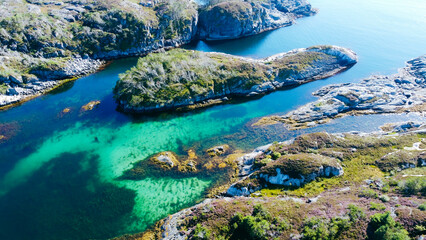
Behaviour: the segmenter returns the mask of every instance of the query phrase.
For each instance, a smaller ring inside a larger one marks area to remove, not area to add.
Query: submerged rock
[[[81,112],[90,111],[92,110],[102,102],[95,100],[97,101],[92,101],[81,107]],[[65,112],[68,109],[64,109]]]
[[[145,160],[142,160],[134,163],[132,168],[124,172],[120,179],[140,180],[149,177],[163,177],[167,176],[175,178],[203,176],[202,177],[220,175],[222,179],[229,178],[234,174],[234,159],[232,154],[215,155],[215,157],[211,157],[207,155],[197,156],[194,151],[195,150],[190,149],[187,156],[179,156],[175,153],[170,151],[160,152]]]
[[[169,169],[170,169],[179,164],[177,158],[173,152],[164,152],[160,153],[151,158],[151,161],[156,164],[159,164],[162,168]]]
[[[220,156],[226,153],[229,149],[229,145],[225,145],[227,144],[219,146],[218,146],[210,148],[211,149],[206,150],[206,153],[211,157]]]
[[[250,97],[268,93],[284,87],[295,86],[311,81],[325,78],[352,67],[357,61],[357,55],[349,49],[333,46],[317,46],[303,49],[298,49],[285,53],[278,54],[261,60],[257,60],[218,53],[207,53],[178,49],[173,50],[163,53],[152,54],[140,59],[136,66],[121,76],[114,90],[115,98],[123,111],[137,113],[159,111],[196,106],[203,107],[209,104],[201,104],[218,98],[223,102],[229,100],[233,97]]]

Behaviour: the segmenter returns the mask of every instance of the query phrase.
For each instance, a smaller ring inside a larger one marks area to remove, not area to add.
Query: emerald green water
[[[323,81],[318,81],[295,88],[273,93],[258,99],[218,106],[187,113],[166,113],[148,116],[129,116],[116,111],[111,92],[120,73],[136,64],[136,59],[125,59],[116,61],[100,72],[78,80],[53,93],[33,100],[11,110],[0,112],[0,133],[11,138],[0,143],[0,213],[0,239],[104,239],[127,233],[142,231],[161,218],[193,204],[202,199],[204,192],[214,181],[209,177],[187,178],[164,178],[160,176],[139,181],[122,181],[116,179],[134,163],[160,151],[170,150],[183,154],[186,149],[193,148],[199,151],[218,144],[227,143],[247,151],[273,141],[281,141],[309,131],[324,131],[339,132],[356,130],[371,131],[384,123],[410,119],[425,120],[417,115],[391,115],[348,117],[305,131],[287,131],[281,125],[262,128],[252,128],[251,124],[258,118],[267,115],[286,112],[312,100],[311,92],[327,84],[357,81],[374,73],[391,74],[404,65],[405,61],[426,53],[426,4],[421,0],[400,1],[396,0],[350,0],[346,1],[312,0],[312,4],[321,10],[318,15],[300,20],[293,26],[239,40],[210,43],[198,42],[185,47],[205,51],[217,51],[258,58],[297,48],[321,44],[334,44],[351,48],[358,53],[360,62],[348,71]],[[80,112],[81,106],[93,100],[100,100],[101,104],[91,112]],[[71,112],[62,116],[60,112],[66,108],[71,108]]]

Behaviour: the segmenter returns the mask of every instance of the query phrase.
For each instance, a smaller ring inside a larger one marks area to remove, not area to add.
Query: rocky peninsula
[[[387,130],[370,133],[350,132],[352,133],[330,134],[324,132],[307,134],[285,142],[276,142],[259,148],[236,159],[238,173],[240,179],[214,198],[208,198],[201,203],[172,215],[160,221],[151,229],[143,233],[116,238],[117,240],[132,239],[314,239],[320,235],[324,239],[392,239],[391,236],[398,236],[398,239],[421,239],[425,233],[426,213],[425,199],[426,193],[426,158],[426,127],[424,123],[406,122],[385,125],[382,129]],[[282,177],[285,173],[288,178]]]
[[[206,6],[199,6],[191,0],[143,0],[138,2],[129,0],[120,1],[110,0],[103,1],[37,0],[18,1],[6,0],[0,3],[0,107],[19,102],[46,92],[70,79],[94,72],[107,60],[124,57],[144,55],[156,51],[177,47],[190,42],[209,32],[216,34],[217,29],[197,31],[208,27],[207,21],[199,28],[199,12],[202,12],[203,19],[222,14],[224,18],[232,18],[235,30],[242,32],[233,38],[256,34],[262,31],[292,24],[297,17],[308,16],[315,12],[305,0],[276,0],[269,3],[255,0],[247,1],[217,1]],[[238,22],[242,22],[238,30]]]
[[[284,1],[280,0],[266,1],[223,1],[213,5],[202,9],[199,14],[199,18],[198,31],[197,35],[199,39],[214,40],[233,39],[257,34],[269,30],[275,29],[280,27],[292,25],[297,18],[308,16],[315,14],[317,10],[313,9],[309,3],[305,0],[295,1]]]
[[[137,113],[159,111],[181,108],[193,108],[202,107],[226,101],[234,97],[250,97],[268,93],[281,88],[295,86],[311,81],[326,78],[351,67],[358,61],[355,53],[348,49],[335,46],[315,46],[310,48],[298,49],[259,60],[218,53],[207,53],[178,49],[162,53],[151,54],[141,59],[135,67],[121,75],[114,90],[115,97],[121,109],[127,112]]]
[[[319,123],[323,123],[330,119],[352,114],[376,114],[389,113],[418,112],[423,115],[426,110],[426,55],[408,61],[406,67],[399,70],[397,74],[386,76],[372,76],[357,83],[351,83],[325,86],[312,94],[320,98],[316,101],[308,104],[288,113],[283,116],[274,116],[261,119],[257,124],[283,122],[291,128],[301,128],[315,125]]]

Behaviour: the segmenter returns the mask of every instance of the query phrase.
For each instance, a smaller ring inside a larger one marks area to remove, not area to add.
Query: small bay
[[[328,0],[312,0],[311,4],[320,10],[317,15],[301,19],[295,25],[237,40],[213,42],[196,42],[184,47],[189,49],[220,52],[255,58],[261,58],[289,50],[323,44],[336,45],[350,48],[358,54],[359,62],[350,70],[328,79],[310,83],[291,89],[275,92],[258,99],[216,106],[193,112],[132,116],[118,112],[111,93],[119,74],[136,64],[137,58],[122,59],[115,61],[99,72],[67,84],[59,89],[9,110],[0,112],[0,133],[10,138],[0,143],[0,213],[0,239],[105,239],[122,234],[142,231],[167,215],[194,204],[202,199],[205,191],[214,181],[208,177],[174,178],[150,178],[138,181],[117,180],[132,164],[160,151],[175,151],[180,154],[191,148],[201,151],[217,144],[227,143],[246,151],[273,141],[282,141],[306,132],[319,131],[341,132],[348,131],[373,131],[386,122],[426,119],[414,114],[347,117],[305,131],[287,131],[283,126],[277,125],[264,128],[254,128],[250,125],[261,116],[287,112],[315,99],[311,93],[323,86],[336,83],[356,82],[372,74],[393,74],[408,60],[426,53],[426,3],[422,0],[348,0],[344,1]],[[98,99],[101,105],[91,111],[82,111],[81,106]],[[62,111],[68,107],[68,114]],[[105,228],[98,227],[106,223]]]

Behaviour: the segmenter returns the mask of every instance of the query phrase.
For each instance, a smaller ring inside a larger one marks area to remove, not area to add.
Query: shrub
[[[252,215],[261,219],[269,220],[269,222],[272,218],[270,214],[261,204],[257,204],[256,206],[255,204]]]
[[[276,160],[281,157],[281,153],[277,152],[273,152],[271,155],[272,159],[275,160]]]
[[[305,222],[303,230],[303,235],[302,239],[319,239],[317,240],[324,239],[329,239],[330,232],[329,232],[327,224],[323,219],[318,218],[314,217]]]
[[[348,215],[350,219],[351,222],[355,222],[359,220],[364,219],[366,216],[362,208],[359,207],[355,205],[352,204],[348,206],[349,211]]]
[[[394,179],[391,179],[389,182],[389,186],[398,186],[398,181]]]
[[[372,215],[369,225],[369,239],[373,239],[394,240],[409,240],[408,232],[398,223],[394,220],[390,214],[390,211],[382,214],[380,213]]]
[[[419,205],[418,208],[419,209],[422,211],[426,211],[426,203],[422,203],[424,204]]]
[[[413,179],[409,179],[399,184],[399,189],[403,194],[408,195],[416,195],[419,193],[420,193],[424,196],[426,196],[426,179],[422,178],[411,178]]]
[[[333,218],[329,221],[319,218],[313,217],[305,222],[303,230],[303,235],[302,239],[310,240],[311,239],[322,240],[322,239],[326,240],[331,239],[339,239],[342,233],[350,228],[351,223],[348,219],[338,218],[340,217]]]
[[[197,224],[195,230],[194,229],[194,234],[193,239],[199,240],[210,239],[211,231],[210,231],[204,227],[200,224]]]
[[[377,194],[374,190],[368,189],[366,189],[362,191],[359,195],[361,197],[370,198],[374,199],[378,198],[378,192]]]
[[[370,202],[370,210],[385,210],[386,208],[383,204],[372,202]]]
[[[260,240],[267,239],[266,231],[270,229],[270,225],[268,221],[261,219],[257,217],[249,216],[241,217],[243,216],[239,213],[232,218],[231,223],[231,229],[234,229],[230,239],[236,240],[251,239],[256,240]]]

